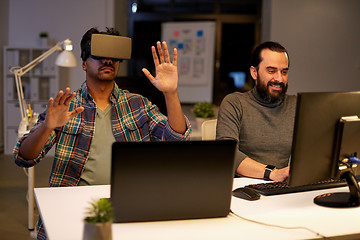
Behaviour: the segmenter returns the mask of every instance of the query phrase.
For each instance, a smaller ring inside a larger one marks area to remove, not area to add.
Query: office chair
[[[202,140],[215,140],[216,138],[216,131],[217,119],[210,119],[212,120],[207,120],[202,123],[201,128],[201,132]]]

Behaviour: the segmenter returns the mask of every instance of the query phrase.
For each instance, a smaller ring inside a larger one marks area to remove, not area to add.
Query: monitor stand
[[[314,203],[319,205],[322,206],[328,207],[339,208],[356,207],[360,205],[360,189],[356,178],[352,172],[350,171],[345,171],[341,176],[341,178],[345,178],[347,182],[350,192],[345,192],[329,193],[321,195],[318,196],[314,198]]]

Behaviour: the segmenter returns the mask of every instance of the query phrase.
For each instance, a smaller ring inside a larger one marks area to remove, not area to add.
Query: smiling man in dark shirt
[[[291,150],[296,104],[296,96],[290,96],[286,94],[288,86],[289,56],[285,48],[278,43],[274,42],[266,42],[259,45],[254,51],[251,61],[250,72],[252,77],[255,81],[255,87],[250,91],[243,93],[237,92],[230,94],[224,98],[220,106],[217,128],[217,139],[235,139],[238,143],[238,149],[236,157],[236,174],[238,175],[277,181],[284,181],[288,178],[289,172],[288,164]]]

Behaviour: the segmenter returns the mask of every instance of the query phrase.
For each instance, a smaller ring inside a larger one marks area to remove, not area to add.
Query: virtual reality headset
[[[91,45],[91,56],[102,58],[108,58],[121,60],[130,59],[131,57],[131,38],[120,36],[111,35],[103,34],[92,34]]]

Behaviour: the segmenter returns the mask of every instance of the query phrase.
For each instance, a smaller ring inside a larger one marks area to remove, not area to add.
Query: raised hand
[[[177,92],[178,81],[177,60],[177,48],[174,49],[173,60],[171,64],[169,53],[166,42],[162,42],[162,47],[159,41],[157,43],[157,47],[158,55],[154,46],[151,47],[154,62],[156,71],[156,76],[154,77],[147,69],[143,68],[142,70],[146,76],[157,89],[165,94],[168,93],[172,93]],[[163,50],[162,48],[163,45]]]
[[[83,107],[79,107],[70,112],[69,111],[69,104],[71,100],[75,95],[75,92],[71,93],[70,92],[70,88],[66,88],[65,92],[64,93],[61,89],[55,98],[56,99],[50,98],[49,100],[47,108],[47,112],[45,122],[46,127],[50,129],[55,129],[56,127],[60,127],[66,124],[67,122],[78,114],[82,112],[84,109]]]

